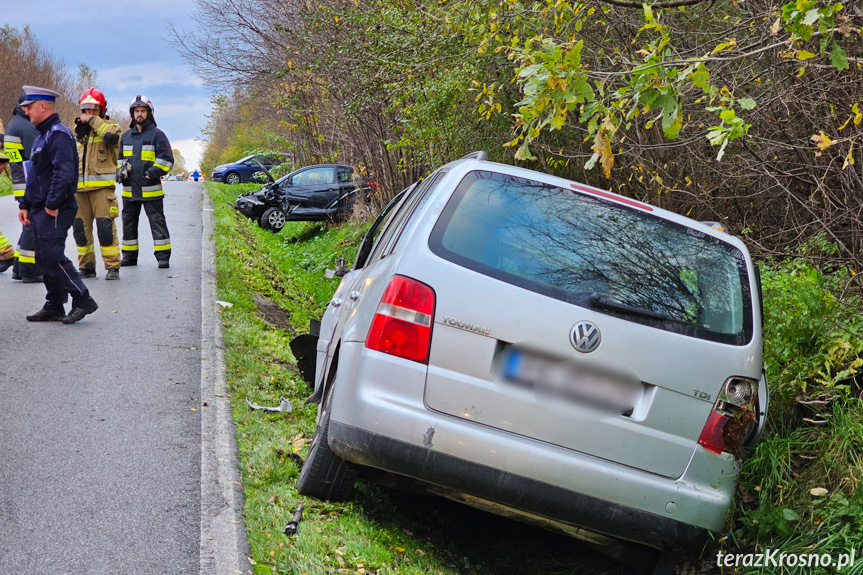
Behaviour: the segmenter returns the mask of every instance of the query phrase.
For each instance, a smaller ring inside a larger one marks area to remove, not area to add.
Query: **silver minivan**
[[[734,491],[744,446],[758,440],[767,412],[767,386],[762,371],[761,306],[759,275],[743,242],[710,225],[592,187],[521,168],[490,162],[482,151],[446,165],[397,196],[374,223],[325,312],[315,344],[314,399],[319,401],[317,428],[297,485],[301,493],[333,501],[348,498],[360,469],[374,468],[408,478],[445,497],[566,533],[601,546],[637,543],[670,554],[698,552],[723,525]]]

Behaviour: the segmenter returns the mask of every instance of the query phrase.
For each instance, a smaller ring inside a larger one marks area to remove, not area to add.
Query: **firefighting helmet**
[[[90,88],[81,94],[79,101],[80,109],[84,110],[87,109],[93,109],[101,107],[101,112],[105,113],[107,109],[107,103],[104,94],[96,88]]]
[[[148,107],[150,116],[152,118],[154,114],[154,107],[151,101],[145,96],[141,95],[137,95],[132,100],[129,107],[130,117],[134,118],[134,109],[137,107]]]

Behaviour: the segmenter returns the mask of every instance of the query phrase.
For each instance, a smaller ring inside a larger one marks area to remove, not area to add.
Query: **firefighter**
[[[131,129],[124,133],[121,140],[122,155],[117,165],[117,181],[123,184],[123,206],[122,211],[123,233],[121,266],[137,266],[138,252],[138,224],[142,205],[148,217],[153,238],[155,255],[159,268],[168,268],[171,251],[170,237],[165,218],[161,177],[169,172],[173,164],[173,154],[168,140],[164,133],[156,127],[153,104],[145,96],[137,95],[130,104]]]
[[[26,97],[22,92],[6,130],[6,136],[4,142],[4,149],[10,161],[10,165],[14,197],[17,202],[24,196],[26,183],[24,163],[29,161],[32,145],[38,135],[38,131],[28,118],[20,106]],[[35,258],[35,240],[32,225],[23,226],[15,251],[15,257],[12,278],[16,280],[21,280],[25,283],[42,283],[42,278],[36,267]]]
[[[13,265],[14,259],[14,251],[9,241],[0,230],[0,274]],[[8,192],[7,186],[11,186],[11,180],[7,174],[8,170],[9,161],[3,147],[0,145],[0,192]],[[3,127],[2,120],[0,120],[0,140],[3,140]]]
[[[102,92],[94,88],[88,88],[79,99],[81,116],[75,120],[80,162],[76,195],[78,210],[73,226],[73,236],[78,247],[79,272],[82,278],[96,277],[96,261],[93,228],[94,220],[102,258],[106,271],[105,280],[119,280],[120,249],[115,220],[120,215],[114,187],[120,140],[122,130],[118,124],[111,122],[106,114],[107,104]]]
[[[37,268],[42,273],[47,291],[45,304],[41,310],[26,317],[31,322],[61,321],[66,324],[75,323],[98,309],[76,268],[64,254],[67,237],[77,212],[77,203],[75,199],[78,161],[74,133],[61,122],[55,108],[55,102],[59,94],[52,90],[24,85],[25,99],[20,105],[40,133],[33,145],[25,194],[19,200],[19,221],[24,225],[33,224]],[[70,294],[72,298],[72,308],[67,316],[64,310]]]

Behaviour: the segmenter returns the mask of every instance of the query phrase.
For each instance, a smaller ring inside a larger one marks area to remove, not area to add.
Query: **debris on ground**
[[[292,403],[283,397],[280,398],[280,402],[279,406],[274,407],[264,406],[257,405],[252,403],[247,396],[246,402],[249,407],[254,410],[262,410],[274,412],[282,412],[287,413],[292,411],[293,407]]]
[[[302,518],[302,514],[304,509],[304,504],[299,504],[291,520],[287,525],[284,530],[284,534],[290,536],[296,534],[298,530],[298,525]]]

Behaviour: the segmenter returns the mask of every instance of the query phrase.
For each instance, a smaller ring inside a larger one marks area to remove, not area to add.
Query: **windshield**
[[[492,172],[474,171],[463,179],[433,230],[429,247],[441,257],[501,280],[570,303],[668,331],[736,345],[746,344],[752,336],[752,316],[746,260],[741,250],[710,235],[639,210],[571,190]]]

